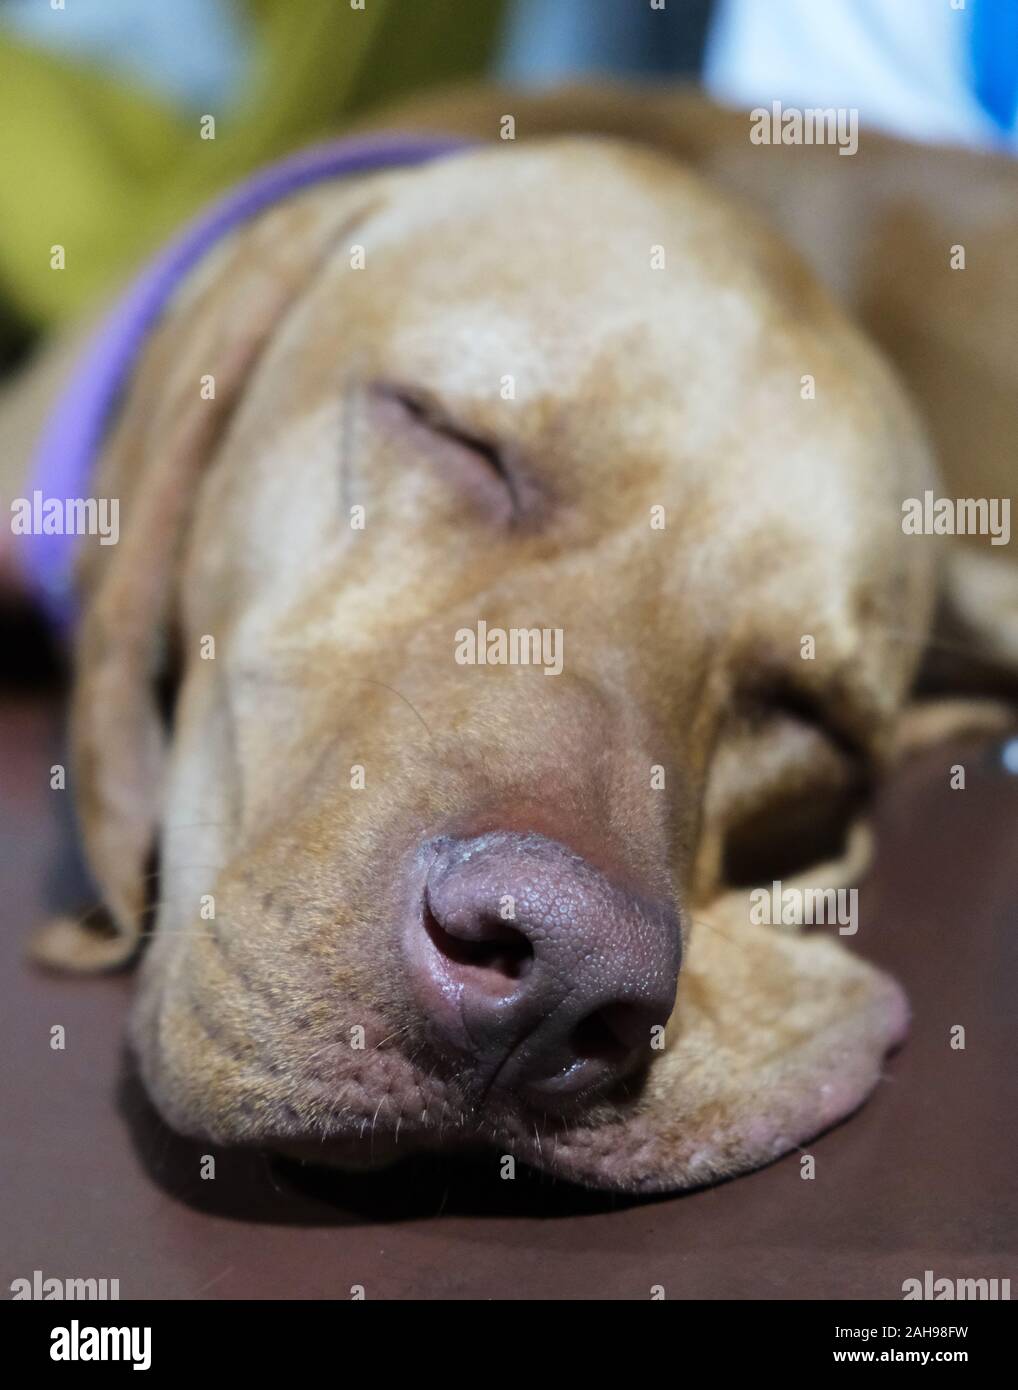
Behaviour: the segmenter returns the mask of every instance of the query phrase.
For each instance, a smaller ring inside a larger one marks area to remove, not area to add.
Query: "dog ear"
[[[809,890],[830,900],[861,881],[871,861],[872,840],[860,783],[808,726],[785,720],[761,739],[757,726],[733,737],[719,756],[705,798],[705,824],[693,877],[693,921],[665,1051],[650,1070],[647,1093],[652,1143],[640,1156],[655,1188],[696,1184],[760,1164],[811,1138],[859,1105],[880,1078],[884,1054],[903,1039],[908,1004],[892,979],[842,947],[830,923],[819,932],[804,930],[802,917]],[[888,767],[918,748],[961,734],[1014,728],[1018,690],[1018,568],[958,546],[943,568],[938,612],[915,698],[905,703],[885,754]],[[775,858],[791,845],[799,860]]]
[[[909,1016],[904,994],[895,982],[826,933],[754,924],[749,893],[733,892],[718,899],[696,918],[680,978],[676,1007],[667,1028],[665,1048],[647,1075],[645,1134],[650,1137],[638,1155],[637,1185],[658,1190],[697,1185],[759,1166],[808,1141],[853,1111],[880,1079],[885,1054],[903,1040]]]
[[[908,1013],[903,993],[893,980],[844,948],[838,933],[854,932],[858,921],[851,889],[863,878],[871,860],[873,839],[866,812],[867,776],[847,747],[840,747],[809,718],[781,706],[766,713],[737,718],[716,758],[705,796],[704,822],[689,901],[690,930],[673,1014],[666,1029],[664,1051],[649,1070],[646,1097],[651,1144],[642,1156],[640,1182],[659,1188],[691,1186],[758,1166],[810,1139],[860,1104],[880,1076],[884,1056],[904,1035]],[[816,904],[823,904],[822,927],[810,930]]]
[[[175,578],[198,483],[242,394],[248,376],[273,333],[315,277],[316,270],[366,211],[364,191],[316,188],[262,215],[217,248],[180,290],[142,354],[99,467],[95,494],[120,499],[120,543],[107,548],[90,539],[79,560],[85,605],[75,645],[71,721],[73,784],[87,858],[108,908],[109,922],[58,920],[38,931],[31,950],[36,960],[53,967],[84,971],[119,967],[136,952],[146,911],[160,809],[167,735],[164,707],[167,681],[172,681]],[[215,392],[201,389],[211,377]]]

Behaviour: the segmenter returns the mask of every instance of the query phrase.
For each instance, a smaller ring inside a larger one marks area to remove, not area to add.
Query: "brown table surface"
[[[160,1124],[124,1071],[120,1036],[131,987],[129,976],[75,981],[33,973],[21,960],[26,931],[41,912],[58,834],[48,767],[59,758],[55,704],[21,699],[0,703],[0,903],[3,913],[3,1236],[0,1242],[0,1290],[18,1276],[119,1277],[121,1298],[344,1298],[359,1283],[369,1298],[645,1298],[660,1283],[669,1298],[901,1298],[903,1280],[931,1269],[938,1275],[1018,1278],[1018,1124],[1018,778],[1001,770],[998,743],[969,743],[924,753],[884,794],[879,810],[880,854],[863,896],[866,955],[898,974],[909,992],[916,1017],[907,1047],[887,1064],[885,1081],[862,1111],[809,1146],[816,1159],[816,1180],[802,1180],[797,1154],[733,1182],[682,1196],[641,1202],[588,1193],[531,1174],[501,1183],[475,1163],[413,1162],[386,1174],[355,1178],[292,1168],[254,1154],[219,1154],[215,1182],[197,1178],[199,1147],[176,1137]],[[956,760],[967,766],[967,789],[950,790],[947,769]],[[951,1051],[948,1030],[960,1022],[968,1031],[965,1051]],[[50,1027],[66,1027],[66,1050],[50,1050]]]

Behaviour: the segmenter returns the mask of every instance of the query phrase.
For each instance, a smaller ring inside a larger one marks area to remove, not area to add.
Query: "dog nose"
[[[470,1058],[482,1082],[548,1107],[605,1091],[648,1060],[674,1005],[681,952],[680,928],[674,910],[636,897],[564,846],[541,836],[499,832],[472,839],[439,841],[427,876],[422,915],[410,934],[409,955],[413,978],[433,1035],[440,1044]]]

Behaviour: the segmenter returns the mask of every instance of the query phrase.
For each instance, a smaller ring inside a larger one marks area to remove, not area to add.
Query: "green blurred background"
[[[652,10],[646,0],[453,0],[0,0],[0,368],[13,366],[39,334],[75,318],[113,289],[178,225],[223,187],[295,147],[341,132],[352,119],[425,88],[496,74],[514,81],[551,81],[574,72],[687,73],[698,69],[712,0],[675,0],[666,11]],[[66,247],[66,267],[59,276],[50,270],[50,246]],[[215,117],[215,139],[201,139],[202,117]]]
[[[74,315],[221,187],[255,167],[305,142],[339,130],[350,116],[397,95],[486,70],[501,22],[501,0],[432,0],[417,6],[402,0],[365,0],[364,10],[320,0],[247,0],[231,6],[228,25],[207,5],[208,38],[231,49],[219,64],[205,62],[205,91],[188,92],[146,80],[143,67],[105,60],[89,43],[55,44],[43,26],[44,12],[33,32],[0,32],[0,124],[4,176],[0,181],[0,282],[10,315],[26,325],[49,325]],[[67,247],[67,269],[59,277],[50,271],[48,249],[55,242]],[[215,139],[202,139],[199,126],[203,115],[215,116]],[[68,14],[44,5],[51,29],[67,24]],[[137,41],[159,43],[158,30],[142,24]],[[209,89],[219,78],[223,96]]]

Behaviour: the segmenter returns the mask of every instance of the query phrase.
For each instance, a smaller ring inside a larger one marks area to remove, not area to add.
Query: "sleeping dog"
[[[871,1090],[908,1024],[903,990],[842,943],[836,922],[810,930],[794,903],[854,884],[867,859],[866,796],[907,743],[947,728],[941,708],[919,713],[911,698],[946,564],[936,540],[903,532],[902,503],[937,485],[923,431],[892,370],[775,233],[667,155],[608,138],[558,137],[462,150],[299,188],[236,226],[187,271],[146,336],[104,439],[92,491],[120,501],[119,544],[83,543],[73,706],[74,779],[85,844],[111,918],[108,932],[54,922],[35,948],[49,964],[109,968],[145,948],[130,1039],[152,1099],[171,1126],[216,1144],[253,1144],[343,1167],[383,1163],[414,1151],[484,1145],[590,1186],[649,1192],[699,1184],[765,1163],[850,1113]],[[558,634],[560,662],[470,660],[463,632]],[[777,887],[790,913],[761,921],[752,893]]]

